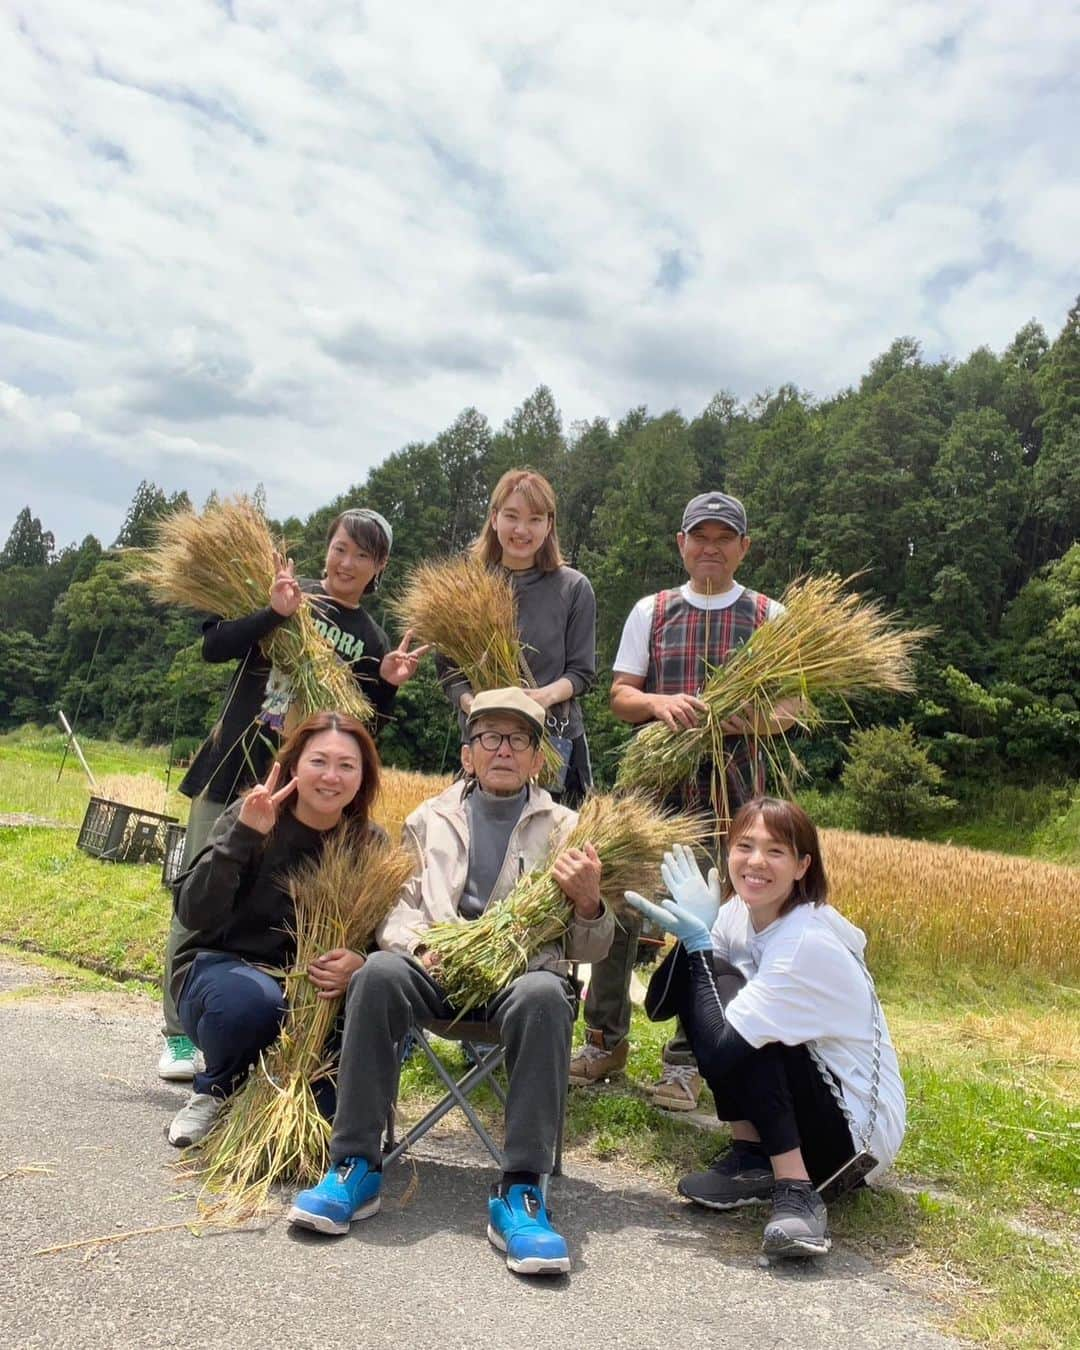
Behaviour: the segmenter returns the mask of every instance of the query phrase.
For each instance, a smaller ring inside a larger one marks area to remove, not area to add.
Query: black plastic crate
[[[186,835],[186,827],[178,823],[169,823],[165,829],[164,856],[161,878],[162,885],[167,887],[172,885],[180,873]]]
[[[76,845],[92,856],[108,861],[155,863],[165,859],[165,837],[168,826],[177,824],[176,817],[148,811],[98,797],[90,798]]]

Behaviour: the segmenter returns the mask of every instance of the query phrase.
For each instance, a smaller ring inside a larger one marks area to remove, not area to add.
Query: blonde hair
[[[502,549],[493,522],[493,515],[498,512],[515,492],[521,493],[530,509],[549,516],[551,527],[535,558],[535,565],[541,572],[550,572],[565,565],[557,535],[555,494],[548,480],[536,471],[526,467],[507,471],[502,475],[492,492],[484,527],[471,546],[472,555],[486,565],[493,565],[502,562]]]

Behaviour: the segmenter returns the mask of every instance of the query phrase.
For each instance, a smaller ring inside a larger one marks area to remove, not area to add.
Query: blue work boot
[[[506,1264],[511,1271],[523,1274],[557,1274],[569,1272],[570,1264],[566,1242],[551,1226],[542,1195],[537,1185],[514,1184],[507,1187],[500,1183],[493,1188],[489,1203],[488,1238],[495,1247],[506,1254]]]
[[[341,1235],[347,1233],[352,1221],[372,1216],[380,1209],[381,1172],[372,1170],[363,1158],[349,1157],[336,1164],[316,1187],[298,1193],[287,1217],[289,1223],[327,1234]]]

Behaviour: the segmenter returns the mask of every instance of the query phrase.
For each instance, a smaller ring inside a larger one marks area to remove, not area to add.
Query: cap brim
[[[470,712],[466,721],[466,727],[471,728],[474,722],[486,717],[502,715],[514,717],[536,735],[538,739],[542,737],[544,728],[539,718],[535,720],[518,707],[501,706],[486,706],[475,713]]]

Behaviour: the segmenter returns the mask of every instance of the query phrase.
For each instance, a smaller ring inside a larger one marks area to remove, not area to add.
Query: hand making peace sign
[[[412,630],[408,629],[398,647],[387,652],[380,664],[380,677],[390,685],[399,686],[407,681],[415,675],[420,658],[430,649],[430,644],[423,644],[412,651],[408,650],[412,637]]]
[[[295,613],[302,600],[302,592],[294,572],[294,562],[275,551],[273,557],[275,574],[270,593],[269,602],[272,609],[284,617],[288,617]]]
[[[271,768],[265,783],[254,787],[243,799],[239,817],[240,822],[266,836],[272,831],[277,821],[280,804],[297,789],[297,778],[290,778],[284,787],[275,791],[281,772],[280,764],[275,762]]]

